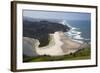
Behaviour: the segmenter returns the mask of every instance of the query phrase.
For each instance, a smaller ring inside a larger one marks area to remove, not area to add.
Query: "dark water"
[[[91,22],[88,20],[67,20],[68,24],[73,27],[78,28],[78,31],[82,32],[81,35],[83,38],[87,39],[91,39]]]

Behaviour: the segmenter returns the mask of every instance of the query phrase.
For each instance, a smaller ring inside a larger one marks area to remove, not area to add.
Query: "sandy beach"
[[[29,49],[32,54],[33,52],[33,57],[34,55],[34,53],[38,55],[43,55],[58,56],[65,55],[76,52],[77,51],[82,48],[84,47],[81,47],[82,44],[78,42],[74,41],[68,37],[64,35],[64,33],[60,31],[56,32],[54,34],[50,34],[50,41],[48,45],[47,46],[39,47],[39,43],[40,44],[38,40],[37,39],[29,38],[27,36],[27,42],[26,40],[27,43],[25,44],[29,44],[27,45],[32,46],[30,50],[29,48],[31,47],[27,48],[27,51]],[[24,51],[27,55],[29,53],[26,53],[25,49]],[[30,41],[31,39],[31,43]],[[25,41],[25,38],[24,39]]]

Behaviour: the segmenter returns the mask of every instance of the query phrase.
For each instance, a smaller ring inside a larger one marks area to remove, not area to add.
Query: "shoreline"
[[[78,42],[73,41],[73,40],[66,36],[65,36],[63,32],[58,32],[60,31],[53,33],[55,34],[50,34],[52,35],[52,39],[50,40],[53,40],[50,44],[49,42],[49,47],[48,45],[43,47],[40,47],[38,46],[39,44],[39,41],[37,40],[36,42],[36,39],[26,37],[24,37],[24,41],[25,39],[26,38],[27,38],[27,41],[26,41],[28,45],[32,46],[33,48],[30,49],[30,50],[34,55],[34,50],[36,54],[39,55],[47,55],[54,56],[65,55],[76,52],[77,51],[82,48],[84,47],[81,47],[82,44]],[[38,45],[37,44],[34,48],[33,46],[34,46],[35,43],[36,44],[37,42],[38,44]],[[54,45],[52,42],[55,42]],[[31,39],[31,43],[30,45],[30,41]],[[29,49],[28,47],[27,50]],[[33,40],[33,43],[32,42]]]

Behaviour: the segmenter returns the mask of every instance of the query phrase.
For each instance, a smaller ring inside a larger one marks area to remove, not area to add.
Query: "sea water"
[[[91,36],[91,22],[88,20],[66,20],[68,21],[64,21],[63,24],[69,26],[71,28],[67,33],[66,31],[66,35],[75,40],[82,42],[88,40],[86,41],[90,42]]]

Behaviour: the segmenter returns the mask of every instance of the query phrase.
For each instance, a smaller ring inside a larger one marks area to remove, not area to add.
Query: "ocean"
[[[63,24],[68,26],[72,29],[69,31],[65,33],[68,35],[70,35],[68,36],[74,38],[72,39],[83,40],[89,40],[90,42],[91,38],[91,22],[88,20],[69,20],[62,22],[65,23]]]

